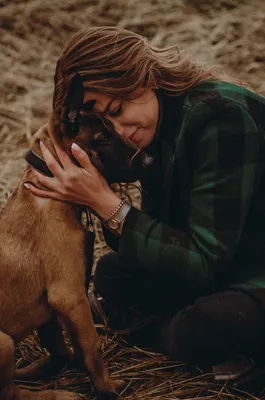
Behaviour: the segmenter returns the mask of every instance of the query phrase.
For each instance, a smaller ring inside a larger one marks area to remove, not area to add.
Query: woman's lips
[[[128,139],[135,144],[137,143],[137,141],[136,134],[139,128],[137,128],[133,134],[129,136],[129,138]]]

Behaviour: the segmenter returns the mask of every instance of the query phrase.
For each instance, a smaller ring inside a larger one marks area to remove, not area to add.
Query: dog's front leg
[[[62,316],[67,329],[73,339],[73,344],[80,350],[82,359],[85,366],[91,377],[97,392],[102,393],[117,392],[125,383],[121,380],[112,380],[109,376],[102,357],[100,347],[100,341],[94,325],[88,300],[84,292],[76,296],[71,288],[60,288],[57,284],[53,291],[51,288],[48,293],[48,301],[52,308]],[[67,294],[66,296],[61,294]]]

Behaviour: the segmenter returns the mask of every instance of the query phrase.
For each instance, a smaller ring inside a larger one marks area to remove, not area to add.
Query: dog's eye
[[[98,143],[103,144],[104,144],[108,143],[109,139],[107,136],[103,136],[105,137],[102,137],[98,139]]]
[[[100,145],[104,145],[108,144],[111,137],[111,135],[109,131],[103,127],[100,127],[103,129],[101,129],[96,133],[93,136],[93,142],[95,145],[96,146]]]

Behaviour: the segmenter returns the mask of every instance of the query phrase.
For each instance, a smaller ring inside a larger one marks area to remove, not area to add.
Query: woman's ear
[[[83,106],[84,96],[84,91],[82,78],[80,74],[76,73],[73,77],[68,90],[66,98],[66,109],[64,125],[66,129],[65,135],[73,138],[73,137],[77,136],[79,132],[79,118],[80,112]]]

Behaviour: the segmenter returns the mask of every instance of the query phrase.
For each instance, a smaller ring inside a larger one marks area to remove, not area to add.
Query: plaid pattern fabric
[[[265,287],[265,180],[264,176],[265,158],[265,98],[249,90],[232,84],[216,81],[207,81],[190,90],[182,97],[169,97],[162,95],[163,115],[159,134],[156,139],[157,155],[160,163],[161,177],[153,180],[153,188],[143,186],[143,212],[132,208],[126,218],[119,244],[119,252],[124,260],[136,264],[152,273],[165,274],[179,283],[179,287],[201,295],[233,286],[256,286]]]

